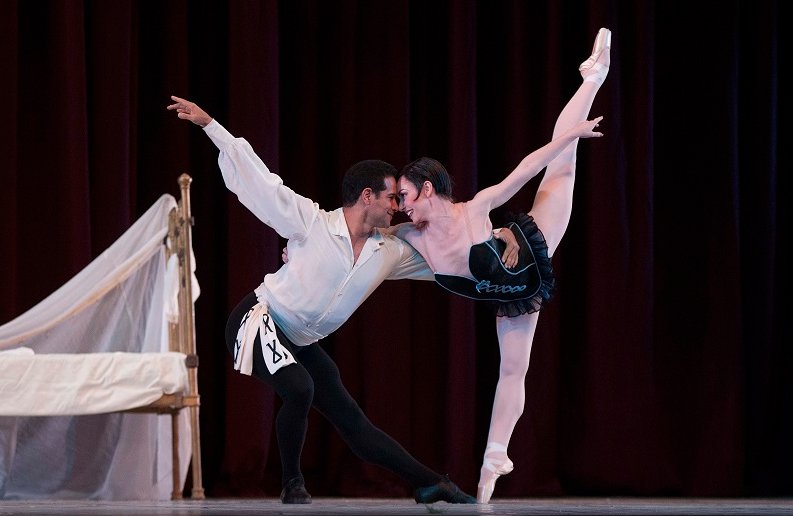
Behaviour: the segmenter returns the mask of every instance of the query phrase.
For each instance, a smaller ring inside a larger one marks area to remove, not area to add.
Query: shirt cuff
[[[214,118],[210,123],[206,125],[203,129],[217,147],[221,148],[230,143],[234,140],[234,136],[230,133]]]

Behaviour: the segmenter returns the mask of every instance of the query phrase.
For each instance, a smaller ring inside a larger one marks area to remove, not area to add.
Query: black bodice
[[[529,298],[537,294],[542,284],[542,280],[535,255],[524,233],[517,224],[512,223],[507,226],[514,233],[520,247],[518,264],[512,269],[507,269],[501,261],[501,257],[506,246],[504,242],[493,237],[489,240],[472,246],[469,253],[469,268],[475,279],[454,275],[434,274],[436,282],[451,292],[476,300],[509,302]]]

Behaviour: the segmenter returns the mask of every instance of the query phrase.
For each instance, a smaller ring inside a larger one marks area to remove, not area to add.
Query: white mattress
[[[184,354],[175,352],[155,353],[134,353],[124,352],[90,353],[36,354],[31,348],[23,347],[0,352],[0,416],[42,416],[100,414],[144,406],[158,399],[164,394],[186,393],[188,389],[187,370]]]

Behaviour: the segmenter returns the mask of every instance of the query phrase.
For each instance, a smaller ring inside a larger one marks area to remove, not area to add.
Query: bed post
[[[194,307],[192,291],[192,283],[191,228],[194,222],[191,213],[189,188],[193,178],[184,172],[178,179],[181,192],[181,198],[179,202],[179,215],[182,241],[179,247],[180,275],[179,295],[180,341],[181,352],[187,354],[189,391],[185,404],[189,407],[191,423],[192,443],[192,461],[191,465],[193,483],[191,495],[192,499],[205,499],[202,483],[199,414],[200,399],[198,394],[197,377],[198,357],[196,353]]]

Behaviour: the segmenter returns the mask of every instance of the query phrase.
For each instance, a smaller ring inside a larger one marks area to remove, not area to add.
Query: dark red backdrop
[[[554,118],[580,81],[576,67],[587,55],[599,26],[613,29],[612,69],[591,113],[605,115],[605,139],[581,142],[574,213],[568,234],[553,261],[560,277],[557,298],[540,319],[527,384],[527,408],[510,445],[516,471],[499,482],[497,496],[567,495],[792,495],[793,357],[786,299],[790,288],[790,165],[782,149],[781,127],[791,110],[780,73],[790,41],[775,1],[695,3],[594,0],[576,2],[360,1],[131,2],[3,0],[0,6],[0,99],[0,180],[0,321],[8,321],[48,295],[108,246],[163,193],[177,193],[176,177],[186,171],[193,176],[194,241],[202,293],[197,305],[204,471],[208,496],[276,496],[280,467],[271,430],[275,401],[270,390],[233,372],[221,338],[227,312],[278,265],[282,242],[227,194],[216,165],[217,151],[203,133],[165,111],[171,93],[197,101],[237,136],[244,136],[291,187],[331,210],[339,204],[339,180],[345,168],[359,159],[379,157],[399,166],[423,154],[441,159],[455,176],[457,197],[464,198],[504,176],[526,154],[549,139]],[[475,490],[499,359],[492,318],[482,309],[431,284],[396,282],[383,285],[345,326],[323,344],[337,360],[348,387],[372,419],[431,467],[450,474],[468,491]],[[313,414],[302,463],[313,495],[402,496],[409,492],[397,477],[356,460],[325,421]],[[528,207],[536,184],[532,182],[509,207]]]

